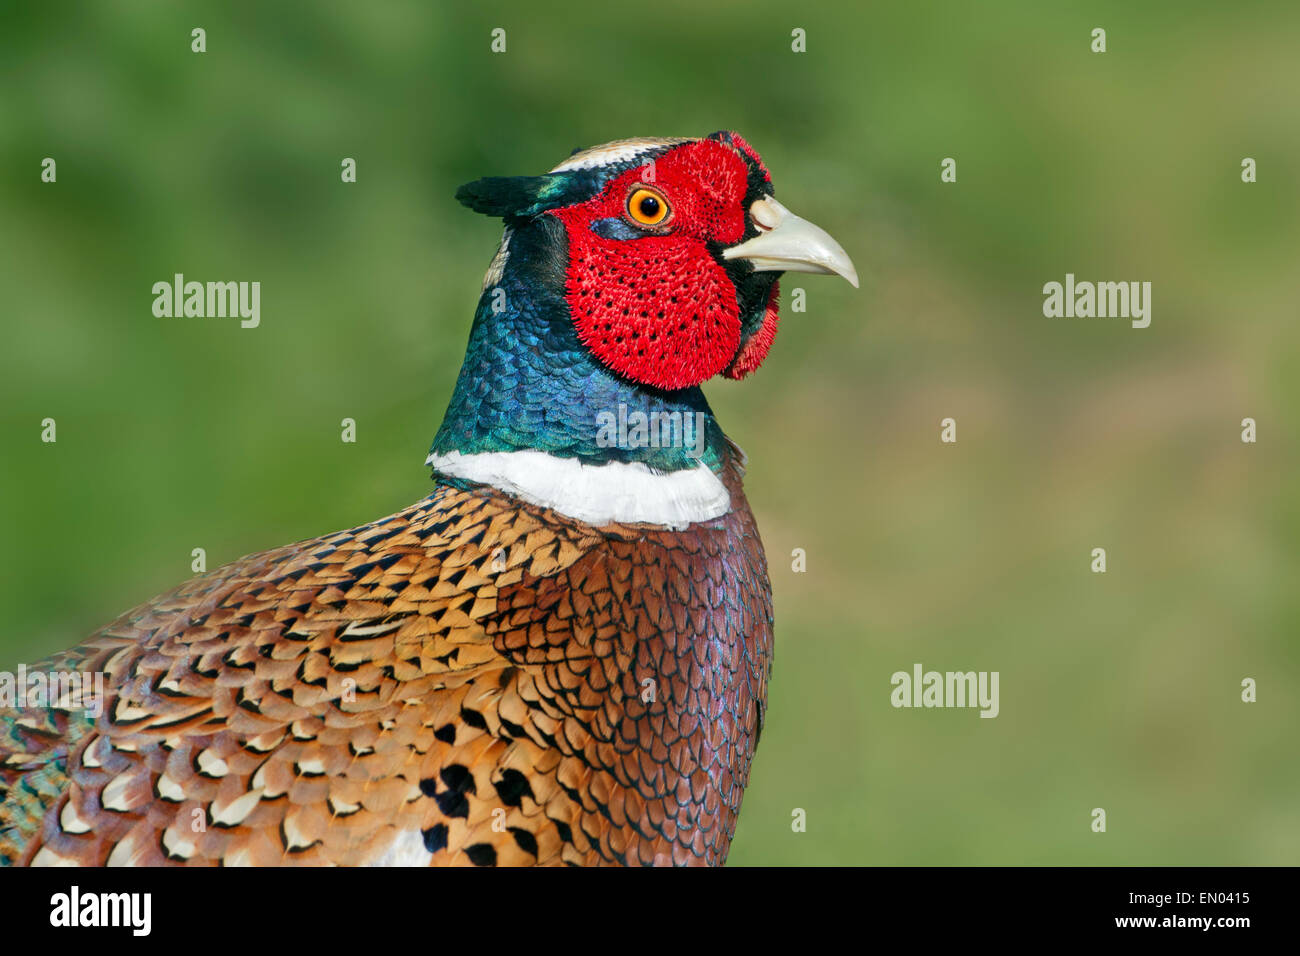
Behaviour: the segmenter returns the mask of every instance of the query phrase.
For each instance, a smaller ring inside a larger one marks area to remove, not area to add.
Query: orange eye
[[[627,204],[628,215],[633,221],[643,225],[653,226],[662,224],[670,215],[670,208],[665,198],[656,191],[643,186],[634,190],[629,197]]]

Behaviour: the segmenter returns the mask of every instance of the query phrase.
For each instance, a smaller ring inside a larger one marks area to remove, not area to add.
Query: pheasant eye
[[[639,224],[651,226],[660,225],[667,219],[670,212],[670,207],[662,195],[653,190],[643,187],[635,189],[629,197],[627,205],[627,212],[631,219]]]

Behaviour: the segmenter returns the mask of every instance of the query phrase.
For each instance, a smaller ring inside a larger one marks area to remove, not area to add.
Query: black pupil
[[[642,215],[648,219],[652,219],[656,217],[659,211],[660,205],[658,200],[652,196],[647,196],[642,198],[639,204],[639,208]]]

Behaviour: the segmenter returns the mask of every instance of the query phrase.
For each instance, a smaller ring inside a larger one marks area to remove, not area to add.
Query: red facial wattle
[[[735,364],[741,336],[741,320],[733,281],[709,251],[708,242],[726,245],[740,240],[745,232],[746,163],[735,150],[714,140],[688,143],[658,158],[651,168],[633,168],[607,184],[605,190],[586,202],[552,212],[566,226],[569,258],[565,292],[579,338],[604,365],[634,381],[670,391],[699,384]],[[598,220],[627,219],[627,198],[642,184],[664,195],[672,211],[661,233],[631,239],[606,238],[591,231]]]
[[[737,380],[745,377],[758,368],[765,359],[776,335],[779,318],[779,282],[773,282],[761,324],[749,337],[743,348],[733,361],[723,372],[726,377]]]

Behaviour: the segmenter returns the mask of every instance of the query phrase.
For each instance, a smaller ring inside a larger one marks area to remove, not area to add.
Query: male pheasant
[[[746,458],[716,424],[699,385],[716,374],[742,378],[763,362],[777,329],[779,272],[838,273],[857,286],[853,265],[833,239],[777,202],[762,159],[738,134],[722,131],[699,139],[628,139],[576,153],[543,176],[481,179],[457,191],[462,204],[505,220],[504,237],[488,271],[455,392],[428,459],[436,486],[425,500],[361,527],[243,558],[126,613],[79,647],[43,661],[33,672],[101,672],[105,688],[101,712],[70,696],[0,710],[0,862],[29,864],[419,865],[432,864],[719,864],[725,861],[762,724],[773,647],[770,586],[759,536],[740,484]]]

